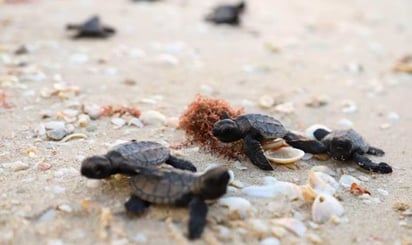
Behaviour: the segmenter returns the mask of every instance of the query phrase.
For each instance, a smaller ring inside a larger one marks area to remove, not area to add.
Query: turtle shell
[[[133,194],[137,196],[141,199],[152,203],[161,204],[186,204],[189,202],[191,194],[197,179],[196,175],[184,171],[174,170],[173,171],[153,169],[141,169],[140,173],[131,179],[131,185],[133,190]]]
[[[242,118],[242,117],[248,121],[251,127],[259,131],[262,136],[266,139],[271,139],[280,138],[284,137],[287,133],[288,132],[285,128],[281,123],[281,122],[270,116],[262,114],[248,114],[238,117],[238,118],[241,124]]]
[[[136,141],[134,140],[129,142],[117,145],[114,147],[112,149],[108,154],[109,155],[114,152],[116,152],[121,155],[122,158],[134,164],[139,167],[147,167],[151,166],[158,165],[165,162],[169,157],[170,153],[169,149],[165,147],[158,143],[149,141]]]
[[[366,142],[362,137],[362,136],[352,129],[348,129],[344,130],[337,130],[333,131],[327,135],[326,134],[325,138],[321,140],[327,145],[329,145],[333,138],[339,138],[345,140],[350,140],[355,148],[360,150],[363,152],[367,152],[369,148],[369,146]]]

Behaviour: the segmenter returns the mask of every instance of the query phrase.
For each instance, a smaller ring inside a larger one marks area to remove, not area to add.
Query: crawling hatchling
[[[137,174],[131,179],[131,184],[133,192],[129,200],[125,203],[125,207],[128,212],[135,214],[142,214],[152,203],[156,204],[171,205],[179,207],[189,206],[188,239],[195,239],[200,237],[206,225],[206,217],[208,212],[208,208],[205,200],[217,199],[225,194],[230,177],[228,170],[222,167],[218,167],[207,170],[204,174],[199,175],[191,172],[174,169],[166,169],[144,168],[137,170]]]
[[[358,132],[352,129],[346,129],[329,131],[328,129],[323,128],[319,128],[313,131],[313,136],[325,146],[323,149],[319,148],[319,152],[328,153],[333,158],[340,161],[354,161],[362,168],[373,172],[386,174],[392,172],[392,167],[385,162],[375,163],[368,158],[365,154],[380,156],[384,156],[384,151],[378,148],[369,145]]]
[[[97,179],[106,178],[114,174],[122,174],[132,176],[136,174],[136,169],[145,167],[150,168],[165,163],[180,169],[196,172],[196,167],[191,162],[176,157],[171,154],[169,149],[156,142],[148,141],[139,141],[133,140],[128,142],[114,146],[111,150],[104,155],[97,155],[89,157],[83,160],[81,166],[81,174],[89,178],[93,178]]]
[[[264,170],[273,170],[273,168],[263,153],[262,144],[263,143],[279,138],[283,138],[289,145],[309,153],[319,153],[316,151],[322,151],[326,148],[323,144],[315,140],[309,140],[288,130],[276,119],[270,116],[262,114],[247,114],[241,115],[235,118],[231,118],[225,113],[214,125],[212,134],[222,142],[233,142],[243,139],[244,143],[244,152],[254,165]]]

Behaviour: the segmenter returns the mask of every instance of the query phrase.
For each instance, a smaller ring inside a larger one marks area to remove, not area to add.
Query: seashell
[[[229,176],[230,176],[228,184],[229,183],[230,184],[235,180],[235,176],[233,171],[232,170],[228,170]]]
[[[310,185],[301,185],[303,186],[299,186],[301,190],[303,200],[310,203],[313,203],[317,195],[316,193]]]
[[[353,122],[351,120],[344,118],[342,119],[337,122],[338,126],[345,128],[352,128],[353,126]]]
[[[305,102],[305,105],[308,107],[316,108],[324,106],[328,104],[330,100],[330,98],[329,97],[325,95],[320,95],[322,96],[314,97],[313,97],[309,100]]]
[[[277,183],[278,181],[275,177],[271,176],[265,176],[263,179],[264,186],[265,185],[273,185]]]
[[[62,142],[67,142],[74,139],[86,139],[88,136],[82,133],[74,133],[76,134],[71,134],[65,137],[60,141]]]
[[[243,198],[239,197],[223,197],[218,200],[218,205],[226,207],[229,209],[229,216],[233,219],[244,219],[251,216],[254,212],[254,209],[249,201]]]
[[[115,117],[111,119],[111,122],[115,125],[116,125],[117,128],[119,128],[125,125],[126,123],[127,122],[123,119],[118,117]]]
[[[80,114],[78,117],[77,123],[79,127],[87,127],[90,121],[90,116],[86,114]]]
[[[51,130],[64,129],[65,127],[65,122],[61,121],[51,121],[46,123],[45,122],[44,126],[47,130]]]
[[[235,168],[239,170],[247,170],[248,168],[240,163],[241,162],[237,161],[234,163]]]
[[[273,97],[268,95],[263,95],[263,96],[259,98],[259,106],[265,109],[267,109],[271,107],[275,104],[275,101]]]
[[[371,195],[371,193],[366,189],[360,186],[356,183],[352,183],[350,189],[350,193],[354,194],[355,195],[361,195],[366,194]]]
[[[293,218],[281,218],[277,219],[274,219],[271,221],[275,224],[280,225],[284,227],[296,235],[300,237],[304,237],[307,229],[304,223],[301,221],[297,219]]]
[[[286,146],[286,144],[284,140],[280,138],[278,138],[276,139],[271,141],[265,142],[262,145],[263,150],[274,150],[278,149],[283,146]]]
[[[131,119],[130,119],[128,123],[128,125],[132,125],[137,127],[138,128],[143,128],[144,126],[143,122],[139,119],[135,117]]]
[[[384,196],[388,196],[389,194],[389,192],[388,191],[381,188],[378,188],[377,190],[380,194]]]
[[[100,106],[94,105],[90,105],[92,106],[85,106],[84,111],[86,114],[90,116],[90,118],[94,120],[99,118],[101,116],[102,110]]]
[[[336,176],[338,174],[335,171],[328,167],[324,165],[317,165],[313,167],[312,166],[311,171],[318,172],[322,172],[332,176]]]
[[[305,136],[310,139],[317,139],[314,136],[314,132],[318,129],[324,129],[328,131],[331,131],[331,129],[330,129],[324,125],[320,124],[314,124],[310,126],[305,130]]]
[[[339,187],[339,185],[333,177],[325,173],[321,172],[310,171],[309,174],[308,183],[313,189],[317,194],[326,193],[332,195],[336,192]]]
[[[388,113],[387,117],[390,121],[394,122],[399,120],[400,116],[395,112],[392,112]]]
[[[320,193],[322,194],[318,195],[314,202],[312,206],[312,220],[318,223],[323,223],[329,220],[334,216],[339,217],[343,215],[344,211],[344,209],[340,202],[334,197],[331,195],[324,193]]]
[[[166,117],[161,113],[157,111],[151,110],[147,111],[141,113],[140,119],[144,124],[151,125],[159,126],[164,125],[166,121]]]
[[[168,117],[165,122],[165,124],[169,127],[178,128],[179,126],[179,118],[177,117]]]
[[[14,161],[16,162],[2,163],[0,165],[1,167],[9,169],[15,172],[29,169],[30,167],[31,166],[27,163],[20,161]]]
[[[62,204],[57,206],[57,210],[59,210],[67,213],[71,213],[73,210],[71,206],[67,204]]]
[[[295,111],[294,104],[291,102],[285,102],[287,103],[280,104],[276,106],[275,107],[275,111],[280,113],[289,114],[294,112]]]
[[[234,181],[230,182],[230,185],[235,187],[238,188],[243,188],[244,186],[243,182],[242,182],[238,180],[232,180]]]
[[[342,103],[342,112],[347,113],[353,113],[357,111],[357,106],[355,102],[350,100],[344,100]]]
[[[358,185],[360,184],[360,183],[359,179],[356,178],[350,175],[342,175],[339,181],[340,185],[341,185],[346,188],[350,188],[354,182],[355,183]]]
[[[46,132],[46,136],[50,139],[53,140],[58,141],[64,138],[67,134],[67,133],[66,129],[62,128],[61,129],[57,129],[51,130]]]
[[[294,163],[295,162],[299,160],[303,157],[305,153],[302,150],[291,147],[283,147],[275,151],[267,151],[264,153],[268,160],[273,163],[286,164]]]
[[[70,109],[66,109],[64,110],[63,110],[62,114],[66,117],[76,117],[79,113],[79,111],[78,110]]]
[[[265,198],[275,198],[281,196],[285,196],[292,200],[299,198],[301,198],[301,193],[300,188],[296,185],[292,183],[288,182],[278,181],[275,184],[271,185],[266,185],[260,186],[254,185],[243,188],[241,191],[245,194],[249,196]]]
[[[45,162],[41,161],[43,162],[40,162],[36,165],[37,169],[42,170],[40,171],[45,171],[51,168],[53,166],[49,163]]]
[[[269,226],[267,223],[260,219],[250,219],[248,220],[247,221],[247,227],[253,232],[255,236],[260,237],[261,237],[269,233]]]

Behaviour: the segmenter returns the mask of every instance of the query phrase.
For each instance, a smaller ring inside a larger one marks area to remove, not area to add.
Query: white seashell
[[[235,187],[238,188],[243,188],[244,186],[243,182],[242,182],[238,180],[234,180],[230,182],[230,185]]]
[[[14,162],[4,163],[0,164],[1,167],[9,169],[16,172],[19,171],[25,170],[29,169],[30,165],[27,163],[20,161],[16,161]]]
[[[125,125],[126,123],[127,122],[123,119],[121,118],[115,117],[111,119],[111,122],[119,128]]]
[[[62,205],[58,205],[57,208],[59,210],[63,211],[67,213],[71,213],[73,210],[71,206],[67,204],[60,204]]]
[[[360,183],[359,179],[356,178],[350,175],[342,175],[339,181],[340,185],[341,185],[346,188],[350,188],[353,182],[354,183],[355,183],[359,185]]]
[[[379,126],[381,130],[382,129],[387,129],[391,127],[392,126],[388,123],[383,123]]]
[[[265,176],[263,179],[264,186],[265,185],[273,185],[277,183],[278,181],[275,177],[271,176]]]
[[[230,184],[234,181],[235,177],[234,172],[232,170],[228,170],[229,176],[230,176],[228,184],[229,183]]]
[[[299,149],[298,149],[291,147],[283,147],[279,149],[274,151],[268,151],[264,152],[265,155],[270,162],[281,164],[289,164],[295,162],[299,160],[304,156],[305,152]]]
[[[323,223],[329,220],[334,216],[339,217],[343,215],[344,211],[344,209],[340,202],[334,197],[328,194],[324,193],[318,195],[315,200],[312,206],[312,220],[318,223]]]
[[[339,187],[339,185],[333,177],[325,173],[321,172],[310,171],[309,174],[308,184],[310,185],[317,194],[326,193],[332,195],[336,192]]]
[[[296,235],[300,237],[304,237],[307,230],[306,225],[301,221],[297,219],[293,218],[280,218],[278,219],[274,219],[271,221],[275,224],[280,225],[284,227],[295,234]]]
[[[351,120],[344,118],[340,120],[337,123],[338,126],[345,128],[352,128],[353,126],[353,122]]]
[[[277,138],[277,139],[267,142],[266,142],[263,144],[262,145],[263,150],[273,150],[271,149],[275,150],[278,149],[286,144],[284,140],[280,138]]]
[[[394,122],[399,120],[400,116],[395,112],[392,112],[388,113],[387,117],[390,121]]]
[[[275,104],[275,101],[273,97],[269,95],[263,95],[263,96],[259,98],[259,106],[265,109],[267,109],[271,107]]]
[[[75,133],[73,134],[68,135],[62,139],[61,138],[61,142],[67,142],[74,139],[86,139],[87,137],[88,136],[82,133]]]
[[[287,102],[285,103],[280,104],[276,106],[275,107],[275,111],[282,113],[287,114],[293,113],[295,111],[294,104],[291,102]]]
[[[65,109],[64,111],[63,109],[63,114],[68,117],[74,117],[78,115],[79,113],[79,111],[78,110],[70,109]]]
[[[342,103],[342,112],[347,113],[353,113],[357,111],[357,106],[355,102],[350,100],[344,100]]]
[[[265,198],[275,198],[281,196],[285,196],[292,200],[299,198],[301,198],[302,194],[300,188],[296,185],[292,183],[288,182],[277,181],[276,183],[272,185],[268,185],[260,186],[254,185],[243,188],[241,191],[245,194],[249,196]]]
[[[38,219],[39,222],[42,222],[47,221],[53,219],[56,215],[56,211],[53,209],[48,209],[48,210],[41,214],[41,215]]]
[[[77,53],[78,54],[74,54],[70,56],[70,62],[76,64],[83,64],[87,62],[88,62],[89,58],[87,54]]]
[[[388,196],[389,194],[389,192],[388,191],[381,188],[378,188],[377,190],[380,194],[384,196]]]
[[[230,192],[238,192],[238,188],[237,188],[233,186],[227,186],[227,190],[225,191]]]
[[[221,206],[227,207],[232,215],[237,215],[239,218],[244,219],[251,216],[250,215],[254,212],[254,209],[249,201],[243,198],[239,197],[223,197],[218,200],[218,204]]]
[[[102,110],[100,106],[95,105],[91,105],[89,106],[85,106],[84,111],[85,113],[89,115],[91,119],[98,119],[101,115]]]
[[[310,139],[317,139],[314,136],[314,132],[318,129],[324,129],[330,132],[332,130],[330,129],[324,125],[320,124],[316,124],[309,126],[305,131],[305,136]]]
[[[309,160],[313,158],[313,154],[307,153],[305,153],[301,160],[305,161]]]
[[[65,122],[61,121],[49,121],[51,122],[46,122],[44,125],[47,130],[51,130],[64,129],[65,127]]]
[[[86,114],[81,114],[78,116],[78,120],[77,123],[79,127],[87,127],[90,121],[90,116]]]
[[[362,175],[358,176],[358,178],[362,181],[366,182],[369,181],[369,177]]]
[[[144,124],[151,125],[160,126],[165,124],[166,120],[166,116],[165,116],[161,113],[157,111],[149,110],[150,111],[146,111],[141,114],[140,119]]]
[[[240,163],[241,162],[237,161],[234,163],[235,168],[239,170],[247,170],[248,168]]]
[[[256,232],[258,236],[262,236],[268,233],[269,233],[269,226],[267,223],[260,219],[250,219],[247,221],[247,225],[255,234]]]
[[[131,119],[130,119],[128,123],[128,125],[136,126],[138,128],[143,128],[144,126],[143,122],[139,119],[135,117]]]
[[[281,244],[279,240],[280,239],[278,239],[274,237],[268,237],[260,241],[260,245],[279,245]]]

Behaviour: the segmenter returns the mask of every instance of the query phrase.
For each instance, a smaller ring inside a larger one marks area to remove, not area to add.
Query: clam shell
[[[339,185],[333,177],[325,173],[321,172],[310,171],[309,174],[308,183],[313,189],[317,194],[326,193],[332,195],[336,192],[339,187]]]
[[[257,186],[259,185],[254,185],[243,188],[241,191],[245,194],[249,196],[265,198],[275,198],[281,196],[285,196],[289,198],[291,200],[297,199],[301,199],[302,195],[302,193],[299,187],[299,186],[289,182],[278,181],[274,184],[270,185]]]
[[[263,143],[262,146],[263,150],[274,150],[278,149],[283,146],[285,146],[285,142],[284,140],[280,138],[279,138],[274,139],[274,140]]]
[[[275,151],[267,151],[264,153],[268,160],[273,163],[284,164],[288,164],[293,163],[299,160],[303,157],[305,153],[302,150],[291,147],[283,147]]]
[[[344,209],[340,202],[334,197],[331,195],[325,193],[321,193],[323,194],[318,195],[314,202],[312,206],[312,220],[318,223],[323,223],[329,220],[333,217],[339,217],[343,215],[344,211]]]

